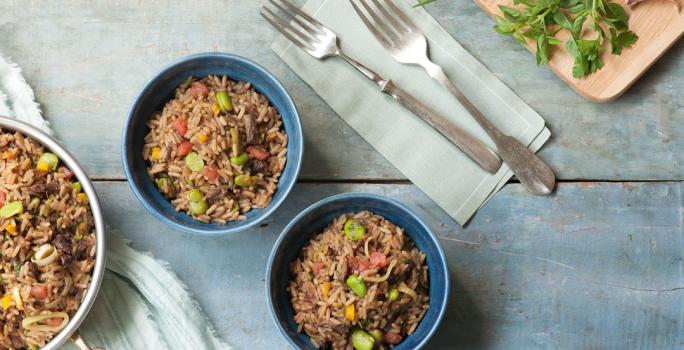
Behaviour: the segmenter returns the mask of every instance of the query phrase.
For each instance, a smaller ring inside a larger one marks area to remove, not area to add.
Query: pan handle
[[[83,339],[78,331],[77,331],[72,335],[71,340],[79,349],[80,350],[104,350],[104,349],[100,347],[90,348]]]

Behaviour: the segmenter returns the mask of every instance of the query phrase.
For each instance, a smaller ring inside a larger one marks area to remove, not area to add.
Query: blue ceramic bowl
[[[122,133],[122,153],[124,170],[132,191],[146,209],[159,220],[172,227],[189,233],[208,236],[219,236],[242,231],[257,224],[273,213],[288,195],[296,181],[300,170],[303,152],[303,141],[302,130],[298,112],[292,100],[283,86],[273,75],[257,64],[243,57],[222,53],[202,53],[186,57],[164,68],[151,79],[136,98],[130,110]],[[147,173],[146,164],[142,156],[145,135],[150,131],[146,123],[154,112],[160,110],[167,101],[172,98],[176,88],[190,76],[203,77],[208,75],[226,75],[233,80],[250,82],[257,91],[265,96],[282,116],[283,124],[289,138],[288,145],[287,162],[270,205],[262,209],[254,209],[247,213],[247,219],[243,221],[235,221],[224,224],[208,224],[195,220],[185,213],[176,211],[174,206],[160,193]]]
[[[314,235],[321,232],[338,216],[345,213],[368,210],[384,217],[405,230],[419,249],[425,253],[429,272],[429,286],[430,308],[414,333],[406,338],[393,349],[400,350],[418,349],[424,346],[437,329],[446,311],[450,287],[450,280],[446,258],[436,237],[420,218],[403,205],[393,200],[377,195],[362,193],[352,193],[333,196],[318,202],[306,209],[291,221],[278,238],[269,258],[266,277],[266,292],[271,315],[281,333],[295,349],[315,349],[306,333],[297,333],[297,326],[294,321],[294,310],[291,305],[289,294],[286,289],[292,277],[289,264],[296,259],[302,249]]]

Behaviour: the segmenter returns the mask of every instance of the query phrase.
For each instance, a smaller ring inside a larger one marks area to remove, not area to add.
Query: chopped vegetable
[[[402,337],[399,333],[395,332],[385,332],[383,336],[383,340],[385,343],[392,344],[398,344],[402,341]]]
[[[249,155],[248,157],[247,153],[241,153],[239,156],[235,157],[230,157],[230,162],[235,165],[238,166],[244,166],[247,162],[249,159]]]
[[[7,225],[5,229],[8,233],[13,234],[15,233],[17,228],[16,225],[11,223],[12,224]]]
[[[180,144],[178,148],[177,155],[183,157],[181,156],[185,156],[188,154],[192,151],[192,143],[188,141],[185,141]]]
[[[202,200],[203,201],[191,202],[190,201],[190,205],[191,213],[194,215],[199,215],[203,214],[207,211],[208,207],[208,205],[206,201]]]
[[[395,288],[391,288],[388,293],[387,296],[389,302],[392,302],[398,299],[399,297],[399,291]]]
[[[27,317],[22,320],[22,327],[27,331],[52,332],[60,330],[69,323],[69,317],[67,313],[61,312],[50,312],[52,313],[41,315],[31,316]],[[53,320],[58,318],[59,322]],[[40,323],[45,321],[45,324]]]
[[[268,158],[270,154],[269,152],[261,148],[253,146],[247,146],[247,151],[251,157],[255,158],[262,161],[268,159]]]
[[[8,295],[3,296],[0,302],[3,310],[7,310],[10,306],[12,301],[12,295],[10,294],[6,294]]]
[[[206,97],[209,93],[209,88],[208,90],[207,86],[200,82],[194,82],[188,91],[195,97],[200,96],[198,95],[204,96]]]
[[[1,157],[3,160],[8,159],[12,159],[16,157],[17,153],[16,151],[13,152],[9,151],[5,151],[3,152]]]
[[[188,128],[187,123],[187,119],[183,118],[184,117],[179,117],[174,121],[172,126],[176,131],[179,136],[184,137],[187,132]]]
[[[232,100],[231,99],[227,92],[223,91],[220,91],[216,93],[216,97],[217,103],[221,111],[225,113],[231,111],[233,108]]]
[[[3,205],[0,209],[0,217],[5,218],[9,218],[15,215],[17,215],[22,214],[24,210],[22,201],[13,201]]]
[[[54,153],[44,152],[39,158],[37,162],[37,166],[38,170],[45,172],[49,170],[54,170],[58,167],[59,159]]]
[[[273,132],[275,133],[271,133],[267,135],[265,139],[267,140],[265,141],[272,141],[276,139],[277,137],[277,133]]]
[[[259,178],[255,176],[251,176],[248,174],[243,174],[236,177],[235,176],[234,182],[236,186],[241,187],[249,187],[253,186],[257,183],[258,179]]]
[[[352,332],[351,338],[352,344],[355,350],[372,350],[375,344],[375,339],[371,335],[361,329],[357,329]]]
[[[208,140],[208,136],[205,134],[201,134],[197,136],[197,140],[202,143],[206,142]]]
[[[384,253],[380,252],[373,252],[370,256],[370,266],[371,268],[380,269],[386,267],[389,263]],[[369,238],[366,242],[370,241],[370,239]]]
[[[40,204],[41,200],[39,199],[41,198],[35,197],[30,201],[28,209],[31,210],[37,208]]]
[[[324,282],[321,286],[321,290],[324,298],[328,298],[328,294],[331,289],[331,283],[329,282]]]
[[[48,288],[44,285],[36,285],[31,288],[31,296],[32,296],[37,299],[42,299],[40,300],[47,298],[48,294]]]
[[[366,228],[355,221],[349,218],[344,225],[344,231],[347,238],[353,241],[357,241],[362,238],[365,234]]]
[[[169,179],[165,177],[162,177],[157,179],[156,178],[155,182],[159,190],[163,192],[165,187],[169,184]]]
[[[204,199],[202,192],[198,189],[193,189],[188,192],[188,200],[192,202],[203,201]]]
[[[86,203],[88,202],[88,199],[86,194],[81,192],[77,194],[77,197],[80,202],[85,204]]]
[[[3,205],[6,199],[6,193],[1,191],[0,192],[0,205]]]
[[[215,116],[217,116],[221,111],[220,107],[219,107],[218,103],[214,103],[212,106],[212,110],[213,110]]]
[[[41,245],[34,255],[32,261],[39,266],[45,266],[49,264],[57,259],[59,255],[58,251],[49,243],[44,243],[46,244]]]
[[[71,186],[72,190],[77,191],[75,192],[80,193],[82,190],[82,184],[81,186],[80,182],[75,182],[71,184]]]
[[[203,176],[208,180],[211,181],[215,181],[219,179],[220,175],[218,171],[212,167],[205,167],[203,172]]]
[[[354,321],[355,317],[355,308],[354,304],[349,304],[351,305],[346,306],[345,311],[345,318],[350,321]]]
[[[185,163],[187,167],[191,170],[195,172],[199,172],[200,171],[204,168],[205,164],[203,159],[202,159],[200,155],[195,152],[191,152],[186,156],[185,161]]]
[[[81,234],[77,234],[79,235],[75,235],[73,239],[76,241],[79,241],[83,239],[83,235]]]
[[[383,338],[383,334],[381,330],[379,329],[375,329],[369,332],[369,333],[377,343],[378,343],[382,342]]]
[[[366,293],[367,289],[365,284],[363,280],[358,276],[354,274],[352,274],[347,278],[346,283],[349,288],[359,297],[364,297]]]
[[[232,152],[233,156],[237,156],[240,154],[239,141],[239,134],[237,128],[230,128],[231,141],[232,145]]]
[[[152,160],[157,161],[160,159],[161,149],[160,147],[154,147],[152,150],[151,156]]]
[[[14,300],[17,307],[17,308],[22,309],[23,309],[24,304],[18,287],[16,285],[12,290],[12,296]]]

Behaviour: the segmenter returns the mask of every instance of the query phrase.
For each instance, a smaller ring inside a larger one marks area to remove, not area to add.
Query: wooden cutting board
[[[552,48],[550,52],[551,57],[549,66],[555,73],[581,95],[589,100],[597,102],[609,102],[619,97],[684,34],[684,8],[679,13],[672,2],[665,0],[652,0],[642,3],[630,10],[626,5],[626,0],[612,0],[616,2],[622,4],[630,15],[630,27],[639,37],[637,43],[632,47],[623,51],[622,55],[618,56],[605,52],[603,56],[604,68],[588,77],[577,79],[572,77],[573,58],[562,48]],[[498,5],[512,6],[512,0],[473,0],[490,16],[501,15]],[[561,32],[558,37],[565,42],[569,33]],[[534,51],[534,45],[530,43],[529,48]],[[681,6],[684,7],[684,1],[678,0]],[[532,57],[529,64],[535,64]]]

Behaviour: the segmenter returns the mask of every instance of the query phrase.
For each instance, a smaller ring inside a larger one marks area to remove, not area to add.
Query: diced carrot
[[[188,154],[192,151],[192,144],[188,141],[184,141],[186,142],[183,142],[179,145],[177,155],[182,157]]]
[[[184,137],[187,132],[188,128],[186,119],[182,117],[178,117],[173,123],[173,127],[178,134],[179,136]]]
[[[208,180],[210,181],[214,181],[218,180],[220,175],[217,170],[211,167],[208,166],[204,168],[203,173],[204,177]]]

